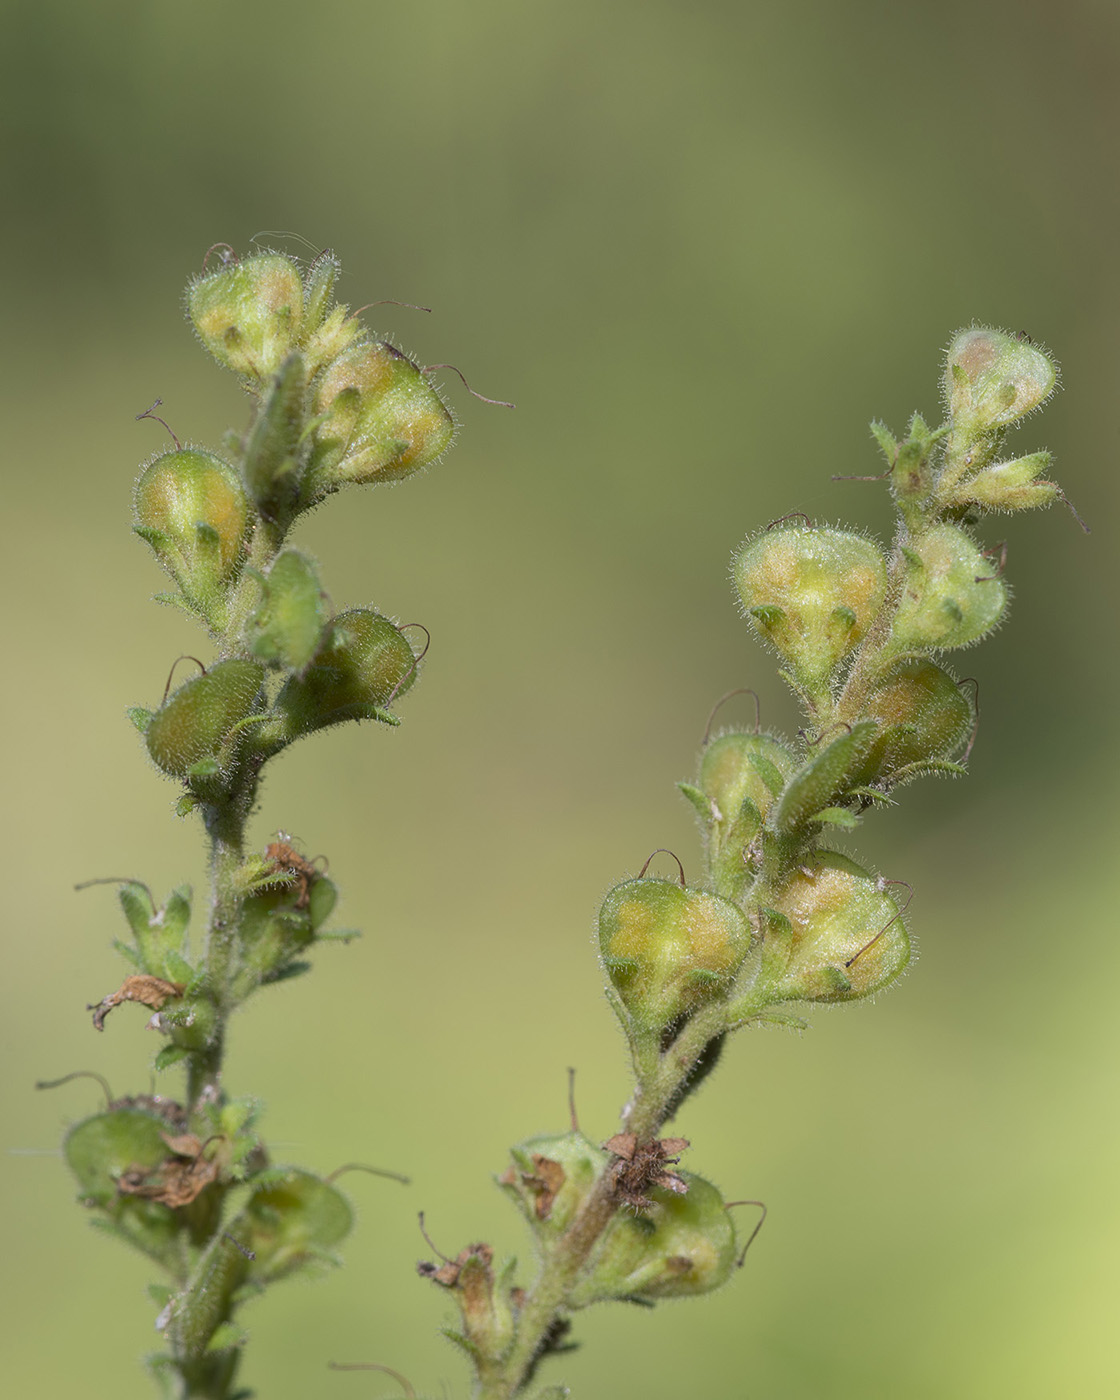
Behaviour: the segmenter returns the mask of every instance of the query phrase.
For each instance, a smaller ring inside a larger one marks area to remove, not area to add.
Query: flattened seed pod
[[[346,348],[326,369],[316,388],[315,411],[321,420],[317,428],[315,478],[324,486],[401,480],[437,458],[452,441],[454,422],[429,380],[413,362],[387,342],[366,342]]]
[[[970,645],[991,631],[1001,619],[1007,605],[1008,591],[1002,579],[994,576],[991,563],[965,531],[951,524],[941,524],[928,531],[904,550],[909,571],[891,631],[891,649],[897,652],[933,651]]]
[[[785,526],[764,532],[744,544],[733,561],[734,579],[745,611],[761,634],[791,663],[800,682],[814,689],[824,684],[835,667],[859,643],[883,601],[886,588],[886,563],[878,545],[863,536],[828,528]]]
[[[194,766],[207,759],[220,760],[221,751],[235,726],[251,713],[264,677],[264,667],[254,662],[236,659],[216,663],[207,673],[193,678],[178,688],[152,716],[145,735],[150,756],[166,772],[177,777],[186,777]]]
[[[331,625],[328,640],[302,675],[290,677],[276,701],[276,709],[286,715],[290,737],[345,720],[377,717],[374,713],[410,689],[416,678],[417,659],[405,635],[387,618],[371,609],[357,608],[340,613]]]
[[[145,539],[169,573],[193,596],[206,596],[235,578],[241,569],[250,515],[250,505],[238,473],[226,462],[210,452],[189,448],[166,452],[144,467],[134,489],[134,508],[137,532]]]
[[[681,1169],[676,1173],[687,1190],[679,1193],[651,1186],[652,1207],[638,1215],[619,1213],[607,1231],[589,1275],[572,1291],[572,1306],[581,1306],[607,1299],[641,1298],[647,1301],[700,1295],[720,1287],[733,1271],[736,1255],[736,1237],[733,1223],[719,1190],[708,1180]]]
[[[599,915],[599,939],[604,965],[625,1006],[638,1024],[658,1030],[726,990],[751,945],[746,917],[737,906],[715,894],[681,886],[671,881],[643,877],[623,882],[607,895]]]
[[[885,987],[902,973],[909,959],[909,939],[897,905],[879,881],[848,858],[834,852],[815,851],[789,879],[767,922],[763,947],[762,976],[773,986],[773,997],[833,1003],[859,999]]]
[[[876,720],[882,725],[873,743],[860,778],[864,782],[890,778],[901,769],[953,754],[967,741],[974,719],[973,705],[952,676],[926,659],[900,659],[888,668],[869,697],[859,718]]]
[[[1052,392],[1056,384],[1056,367],[1050,358],[1031,342],[994,329],[973,326],[956,333],[948,349],[944,379],[946,401],[955,422],[971,434],[1002,428],[1040,406]]]
[[[290,259],[273,253],[261,253],[241,260],[196,280],[188,290],[188,313],[203,344],[219,363],[259,385],[273,376],[299,341],[304,305],[304,288],[298,268]]]

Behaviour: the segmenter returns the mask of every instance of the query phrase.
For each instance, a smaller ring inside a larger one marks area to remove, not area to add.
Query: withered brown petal
[[[604,1148],[617,1156],[629,1161],[633,1159],[637,1145],[637,1139],[635,1134],[627,1132],[616,1134],[603,1144]]]
[[[106,1016],[112,1009],[126,1001],[136,1001],[158,1011],[168,1000],[181,995],[185,989],[184,984],[175,983],[147,974],[132,974],[126,978],[119,989],[103,998],[98,1004],[88,1006],[87,1010],[93,1011],[93,1024],[96,1029],[103,1030]]]

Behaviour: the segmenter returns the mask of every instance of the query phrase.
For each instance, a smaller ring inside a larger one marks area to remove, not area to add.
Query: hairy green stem
[[[479,1400],[512,1400],[521,1392],[550,1333],[565,1311],[568,1298],[598,1244],[622,1206],[609,1173],[604,1173],[589,1193],[575,1219],[551,1253],[519,1313],[516,1340],[498,1365],[486,1368],[476,1393]],[[632,1099],[623,1116],[623,1128],[643,1142],[655,1139],[673,1112],[678,1096],[710,1041],[727,1029],[727,1002],[723,1000],[699,1012],[687,1023],[676,1040],[641,1073]]]

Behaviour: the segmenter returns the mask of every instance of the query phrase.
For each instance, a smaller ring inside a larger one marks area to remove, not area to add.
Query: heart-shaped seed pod
[[[970,645],[989,633],[1001,619],[1007,605],[1008,589],[1001,578],[995,577],[992,563],[963,529],[944,523],[929,530],[904,550],[908,570],[896,615],[892,623],[888,653],[936,651]]]
[[[304,306],[304,289],[299,270],[292,260],[274,253],[260,253],[232,263],[194,281],[187,291],[188,313],[202,343],[216,360],[259,387],[270,379],[299,342]]]
[[[883,601],[886,588],[886,563],[878,545],[858,534],[804,525],[786,525],[768,530],[746,543],[733,559],[733,575],[745,611],[762,637],[769,641],[791,665],[798,681],[811,690],[821,689],[839,663],[858,645]]]
[[[728,989],[750,945],[750,929],[739,906],[707,891],[684,887],[672,881],[640,877],[620,884],[607,895],[599,915],[599,942],[605,968],[635,1024],[650,1030],[659,1030]]]

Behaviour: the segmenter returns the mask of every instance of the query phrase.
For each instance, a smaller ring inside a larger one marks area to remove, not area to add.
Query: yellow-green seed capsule
[[[346,483],[388,482],[402,479],[438,457],[452,441],[453,420],[433,387],[419,367],[387,342],[367,342],[346,348],[325,370],[316,389],[315,411],[321,420],[317,427],[313,472],[324,490]]]
[[[839,662],[859,643],[882,603],[886,588],[886,564],[878,545],[859,535],[826,528],[784,526],[767,531],[744,544],[733,561],[734,577],[744,609],[762,635],[792,664],[799,680],[813,690],[821,686]]]
[[[765,916],[761,979],[775,999],[794,999],[833,1003],[858,999],[884,988],[901,974],[909,959],[909,939],[897,905],[882,883],[842,854],[816,850],[792,876]]]
[[[235,727],[252,712],[265,674],[264,666],[236,658],[217,663],[205,674],[193,678],[178,688],[152,717],[145,734],[150,756],[165,772],[178,777],[187,777],[195,765],[212,760],[223,768],[230,756],[225,749]]]
[[[890,780],[902,769],[953,754],[966,742],[974,721],[973,705],[952,676],[926,659],[901,659],[889,667],[868,698],[859,718],[876,720],[882,726],[874,740],[861,773],[861,781]]]
[[[748,849],[758,833],[769,809],[798,765],[795,757],[779,742],[767,734],[733,732],[717,736],[706,745],[701,756],[697,790],[685,789],[701,816],[710,868],[725,892],[734,892],[754,876]]]
[[[639,1298],[647,1301],[694,1296],[712,1291],[727,1281],[734,1268],[736,1253],[735,1232],[731,1217],[717,1188],[701,1176],[682,1170],[676,1171],[687,1191],[681,1194],[656,1186],[649,1188],[653,1206],[637,1215],[621,1212],[614,1219],[596,1253],[591,1270],[570,1295],[571,1306],[580,1307],[607,1299]]]
[[[947,404],[955,427],[969,437],[1004,427],[1041,405],[1054,389],[1056,382],[1056,365],[1025,337],[985,327],[971,327],[956,333],[948,348],[944,383]]]
[[[1007,605],[1007,587],[996,575],[992,559],[985,557],[965,531],[948,523],[933,527],[904,550],[909,571],[891,631],[890,648],[895,651],[932,651],[969,645],[983,637],[999,622]]]
[[[607,895],[599,915],[599,939],[604,965],[624,1004],[638,1026],[659,1030],[728,989],[750,946],[750,930],[742,910],[720,896],[660,879],[640,878],[621,883]]]
[[[180,449],[160,455],[144,468],[134,489],[134,507],[137,531],[150,545],[162,564],[192,597],[205,597],[237,576],[242,564],[251,508],[237,471],[219,457],[198,449]]]
[[[758,733],[733,732],[717,736],[705,746],[700,760],[699,787],[714,806],[713,819],[718,824],[732,822],[745,800],[749,802],[763,818],[798,762],[785,746],[769,735]]]
[[[194,326],[205,347],[222,364],[259,385],[273,376],[291,351],[298,346],[304,305],[304,290],[299,270],[290,259],[273,253],[263,253],[246,258],[196,280],[188,290],[188,310]]]

